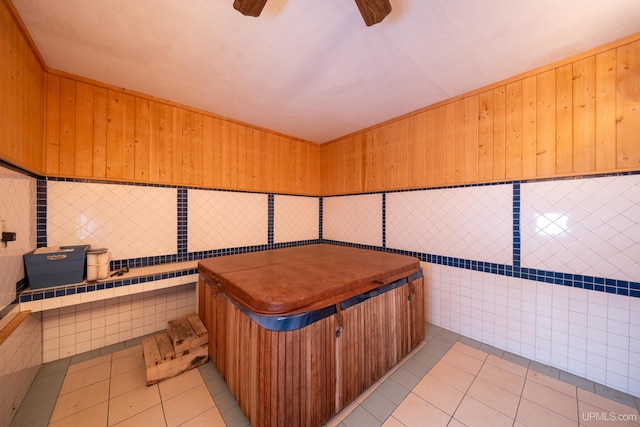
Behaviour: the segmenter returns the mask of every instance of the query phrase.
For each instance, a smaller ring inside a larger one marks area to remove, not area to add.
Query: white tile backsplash
[[[323,238],[326,239],[365,245],[382,246],[382,194],[366,194],[362,195],[331,197],[323,198]]]
[[[176,188],[96,183],[49,181],[47,191],[47,246],[88,244],[94,247],[104,247],[110,249],[111,259],[124,259],[175,254],[177,250],[177,213],[176,202],[177,192]]]
[[[304,197],[296,196],[274,195],[274,243],[291,242],[309,240],[314,240],[319,238],[319,199],[316,197]]]
[[[36,247],[35,234],[35,213],[36,201],[35,197],[36,179],[0,166],[0,220],[3,220],[7,231],[16,232],[16,241],[7,243],[7,248],[0,244],[0,311],[14,300],[16,296],[16,283],[24,277],[23,254]]]
[[[494,185],[391,193],[387,195],[386,204],[386,238],[388,247],[458,258],[506,264],[512,263],[513,255],[512,225],[513,221],[512,206],[513,194],[512,185]]]
[[[640,174],[618,176],[525,183],[521,185],[522,208],[521,219],[522,247],[522,265],[531,268],[625,280],[640,281],[640,221]]]
[[[188,251],[192,252],[266,244],[268,240],[268,195],[264,194],[190,189],[188,193]]]

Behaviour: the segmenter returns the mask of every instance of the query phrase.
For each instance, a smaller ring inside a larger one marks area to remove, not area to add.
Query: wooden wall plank
[[[213,168],[214,144],[214,118],[210,116],[203,116],[202,127],[202,184],[204,187],[213,188],[214,186]]]
[[[453,166],[454,168],[454,183],[459,184],[467,183],[467,177],[466,172],[468,139],[469,135],[467,131],[468,111],[468,99],[464,98],[455,102],[455,158]]]
[[[435,108],[433,120],[433,140],[434,146],[433,179],[434,177],[433,185],[438,186],[444,185],[446,181],[445,176],[445,137],[446,115],[446,110],[444,106],[436,109]]]
[[[435,147],[436,143],[435,122],[436,123],[435,110],[430,110],[426,112],[426,152],[425,175],[425,186],[429,187],[434,186],[436,181],[435,174],[435,159],[436,151]]]
[[[535,76],[537,77],[536,86],[537,109],[536,114],[536,133],[537,137],[536,148],[536,165],[537,167],[536,176],[543,177],[550,177],[554,175],[556,159],[555,152],[556,128],[556,93],[555,70],[550,70]]]
[[[416,116],[415,127],[415,151],[412,150],[414,162],[413,187],[418,188],[425,186],[426,174],[426,132],[427,112],[422,112]]]
[[[123,157],[124,135],[124,101],[123,94],[108,89],[107,98],[107,169],[106,178],[117,180],[123,178]]]
[[[414,172],[413,169],[413,162],[409,162],[409,151],[415,152],[415,140],[409,131],[411,117],[407,117],[400,120],[399,127],[399,137],[398,142],[399,146],[398,183],[399,188],[410,188],[410,178]],[[350,157],[351,162],[354,166],[354,172],[360,172],[359,170],[355,170],[355,156],[359,154],[352,150]],[[355,137],[351,139],[355,141]],[[412,117],[415,121],[415,116]]]
[[[182,155],[183,183],[186,185],[195,185],[195,176],[196,172],[195,167],[195,144],[196,134],[195,127],[195,113],[191,111],[184,111],[182,117],[182,141],[183,157]]]
[[[75,113],[76,96],[75,92],[76,88],[75,81],[67,78],[60,79],[60,129],[59,160],[59,173],[68,176],[73,176],[75,171],[75,122],[76,118]]]
[[[523,110],[523,114],[522,169],[522,178],[528,178],[535,177],[537,173],[537,80],[537,76],[532,76],[522,80],[522,93],[523,101],[522,106]]]
[[[556,162],[554,174],[565,174],[573,172],[573,107],[573,64],[569,64],[559,67],[556,71],[556,139],[555,144]]]
[[[192,141],[193,145],[192,150],[193,156],[192,160],[193,174],[192,185],[199,186],[203,186],[203,159],[202,155],[203,151],[203,115],[195,112],[193,124],[193,139]]]
[[[573,86],[572,90],[573,100],[573,172],[591,172],[596,170],[596,61],[595,56],[591,56],[573,63]]]
[[[260,188],[261,182],[262,157],[261,153],[261,136],[262,132],[256,128],[251,130],[252,135],[251,154],[252,152],[251,161],[252,166],[251,169],[251,182],[250,189],[256,191]]]
[[[183,165],[183,110],[176,107],[171,107],[172,111],[172,126],[173,134],[172,132],[173,155],[173,182],[177,185],[185,184]]]
[[[506,104],[506,95],[504,85],[493,89],[493,130],[492,173],[492,180],[503,180],[506,175],[506,118],[505,114]]]
[[[617,62],[615,48],[596,55],[595,59],[596,75],[596,132],[595,139],[596,171],[603,171],[614,170],[616,166],[616,126],[611,124],[616,122],[616,87],[617,75],[616,68]]]
[[[237,131],[237,154],[236,183],[235,188],[240,189],[247,189],[248,176],[247,169],[247,134],[249,129],[245,126],[239,124]],[[294,182],[294,188],[296,183]]]
[[[106,172],[107,162],[106,158],[107,144],[107,126],[108,92],[106,88],[94,86],[93,91],[93,132],[92,139],[93,143],[92,152],[92,157],[90,160],[92,163],[92,177],[103,179],[106,178]]]
[[[391,189],[398,188],[399,178],[398,166],[399,164],[399,146],[398,142],[399,138],[399,125],[396,121],[385,126],[384,143],[385,172],[383,184],[385,188]]]
[[[479,120],[478,99],[477,94],[467,98],[467,107],[468,111],[467,120],[467,139],[466,158],[467,160],[465,165],[467,182],[478,182],[478,154],[479,150],[478,133]]]
[[[640,40],[617,48],[616,56],[617,62],[616,66],[617,76],[617,103],[616,107],[617,113],[617,157],[616,168],[640,168]]]
[[[82,82],[77,82],[76,86],[74,143],[75,147],[74,152],[74,175],[81,177],[93,177],[92,165],[93,151],[93,115],[94,103],[93,86]]]
[[[505,86],[505,177],[508,179],[516,179],[523,177],[523,108],[522,85],[522,81],[516,81]]]
[[[159,119],[158,153],[158,182],[163,183],[173,183],[173,110],[171,106],[164,104],[160,104]]]
[[[456,159],[456,103],[448,103],[445,108],[444,138],[442,142],[444,145],[444,184],[451,185],[455,183]]]
[[[493,130],[494,102],[493,91],[486,91],[478,95],[478,110],[479,114],[478,127],[478,181],[483,182],[491,181],[493,174]]]
[[[149,155],[148,159],[149,169],[148,180],[152,183],[156,183],[160,182],[160,144],[159,140],[160,126],[160,104],[155,101],[150,101],[149,108]]]
[[[149,182],[150,168],[149,162],[150,156],[150,106],[149,100],[139,98],[135,98],[135,109],[134,150],[134,159],[133,164],[135,180],[139,182]]]
[[[226,188],[237,188],[237,184],[238,180],[237,176],[238,172],[238,168],[237,164],[238,160],[238,139],[237,135],[238,131],[238,124],[234,123],[229,123],[229,138],[227,147],[228,149],[228,182]]]
[[[60,139],[60,79],[58,75],[47,74],[46,105],[47,112],[46,117],[46,128],[45,135],[46,139],[45,146],[45,174],[55,175],[59,175],[59,159],[60,151],[59,147]],[[8,114],[3,114],[3,118],[8,116]]]
[[[123,161],[122,174],[122,179],[129,181],[135,181],[135,126],[136,100],[134,96],[125,93],[124,98],[124,121],[123,144],[123,153],[122,157]]]

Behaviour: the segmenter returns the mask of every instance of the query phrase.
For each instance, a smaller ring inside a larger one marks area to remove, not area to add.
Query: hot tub
[[[424,339],[424,297],[422,272],[418,258],[350,247],[320,244],[206,259],[199,262],[199,314],[209,331],[209,349],[210,357],[253,426],[320,426],[371,385]]]

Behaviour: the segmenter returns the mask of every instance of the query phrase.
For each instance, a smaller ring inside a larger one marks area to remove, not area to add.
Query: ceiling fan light
[[[367,26],[371,26],[380,22],[391,12],[392,8],[389,0],[355,0],[359,10]]]
[[[234,0],[233,7],[245,16],[249,16],[258,17],[261,13],[267,1],[268,0]]]

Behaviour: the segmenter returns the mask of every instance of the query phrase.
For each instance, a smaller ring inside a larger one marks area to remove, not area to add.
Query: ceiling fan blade
[[[234,0],[233,7],[245,16],[249,16],[258,17],[261,13],[265,5],[267,0]]]
[[[380,22],[391,12],[392,8],[389,0],[355,0],[359,10],[367,26],[371,26]]]

